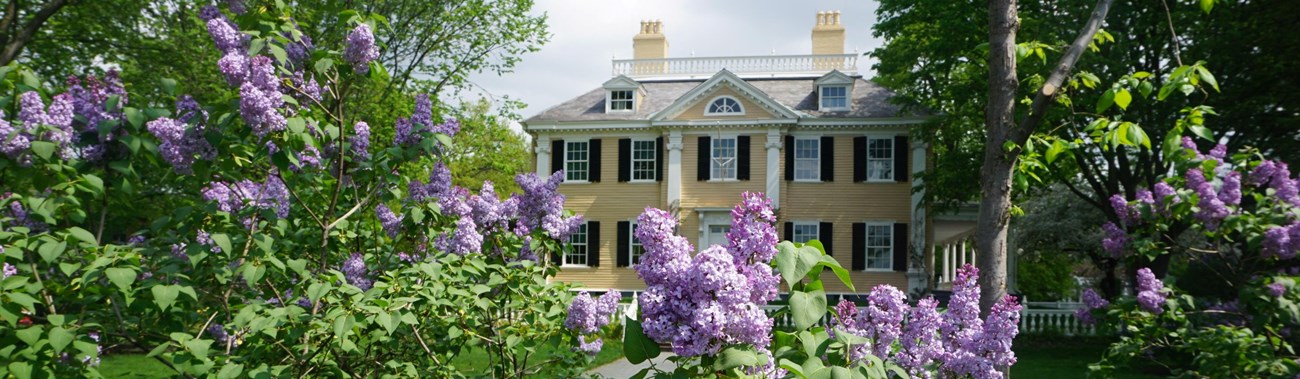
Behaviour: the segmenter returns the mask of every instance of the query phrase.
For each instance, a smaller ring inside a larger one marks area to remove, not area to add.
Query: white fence
[[[1027,302],[1026,307],[1022,309],[1019,330],[1021,334],[1052,333],[1058,333],[1069,336],[1081,336],[1096,335],[1096,330],[1094,326],[1085,325],[1076,318],[1075,313],[1081,304],[1074,302]],[[765,305],[764,310],[767,315],[774,318],[774,327],[788,327],[793,325],[792,316],[788,313],[777,314],[784,306],[780,305]],[[617,315],[628,317],[634,317],[636,296],[634,295],[632,304],[619,304]],[[834,315],[828,311],[818,324],[822,326],[828,326]],[[1031,309],[1030,305],[1036,308],[1053,308],[1051,309]]]

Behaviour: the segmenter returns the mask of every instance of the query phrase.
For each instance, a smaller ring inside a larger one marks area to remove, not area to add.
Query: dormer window
[[[609,111],[614,112],[630,112],[634,110],[634,90],[610,90],[608,97]]]
[[[744,115],[744,110],[740,102],[734,98],[727,96],[724,96],[713,99],[706,110],[705,115]]]
[[[822,111],[848,110],[847,87],[843,86],[822,86],[820,90],[820,107]]]

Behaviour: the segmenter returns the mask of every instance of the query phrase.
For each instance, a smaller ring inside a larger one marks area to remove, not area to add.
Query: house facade
[[[678,232],[701,250],[713,244],[725,244],[730,225],[730,211],[745,191],[764,192],[777,210],[779,238],[801,242],[816,239],[844,266],[852,269],[851,280],[860,292],[882,283],[911,292],[932,285],[934,228],[928,224],[915,174],[925,170],[927,146],[911,137],[911,129],[927,121],[926,115],[908,114],[890,101],[894,93],[857,75],[857,54],[844,54],[844,31],[837,12],[819,12],[812,33],[812,55],[693,58],[667,58],[668,44],[660,21],[642,22],[640,31],[633,39],[634,59],[614,60],[611,78],[602,85],[525,120],[524,128],[532,137],[538,174],[547,175],[563,168],[566,177],[559,190],[567,196],[566,208],[583,215],[586,221],[572,239],[573,251],[562,256],[558,280],[580,282],[584,288],[635,291],[646,287],[633,270],[643,251],[634,236],[636,218],[647,206],[668,210],[682,221]],[[827,281],[827,292],[850,292],[836,281]]]

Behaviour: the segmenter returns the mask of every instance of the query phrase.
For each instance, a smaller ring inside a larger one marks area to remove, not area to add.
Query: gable
[[[678,115],[669,119],[676,121],[707,120],[744,120],[781,118],[769,110],[737,91],[727,86],[720,86],[699,97],[694,103],[689,105]],[[738,101],[744,110],[744,115],[706,115],[706,111],[713,100],[721,96],[728,96]]]

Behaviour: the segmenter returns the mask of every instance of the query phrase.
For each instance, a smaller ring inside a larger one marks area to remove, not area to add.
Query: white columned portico
[[[780,129],[777,127],[769,127],[768,129],[765,146],[767,152],[766,161],[767,166],[766,175],[765,192],[770,200],[773,209],[780,209],[780,184],[781,178],[779,169],[780,165],[782,143],[781,142]]]
[[[682,134],[680,130],[670,130],[668,138],[668,142],[666,147],[668,152],[667,183],[667,207],[674,208],[680,206],[682,178],[682,169],[681,165],[683,145],[682,138]]]
[[[536,150],[537,155],[536,174],[543,178],[548,177],[551,173],[551,139],[549,135],[543,134],[537,137]]]

